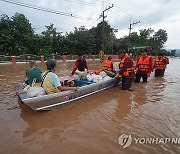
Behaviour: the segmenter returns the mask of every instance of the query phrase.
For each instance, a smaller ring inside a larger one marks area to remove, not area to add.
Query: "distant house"
[[[171,54],[172,56],[176,56],[176,50],[171,50]]]

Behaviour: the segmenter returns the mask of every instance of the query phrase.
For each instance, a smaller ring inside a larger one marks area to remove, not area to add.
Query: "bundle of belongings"
[[[78,71],[76,71],[76,74],[72,76],[74,79],[75,80],[86,80],[97,83],[99,82],[108,80],[115,76],[116,74],[111,71],[98,71],[98,74],[97,71],[94,73],[87,73],[87,71],[82,72]]]
[[[60,81],[62,86],[66,86],[73,87],[75,86],[74,78],[69,76],[64,76],[66,77],[59,77]]]
[[[39,86],[35,86],[36,78],[33,80],[31,87],[30,85],[26,85],[25,83],[24,88],[23,90],[27,93],[27,95],[29,98],[41,96],[46,94],[43,88]]]
[[[105,81],[111,79],[111,77],[107,75],[103,70],[102,73],[101,71],[99,75],[94,74],[96,73],[90,74],[87,75],[87,80],[92,81],[96,83],[103,81]]]

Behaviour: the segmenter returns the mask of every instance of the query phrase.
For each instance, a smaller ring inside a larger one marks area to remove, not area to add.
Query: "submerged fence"
[[[12,61],[19,62],[27,62],[31,60],[41,61],[45,61],[45,60],[53,58],[53,59],[60,60],[76,60],[78,59],[78,55],[58,55],[56,54],[41,56],[30,54],[23,54],[25,55],[12,56],[0,55],[0,61],[1,63],[6,62],[14,62]],[[85,59],[89,60],[92,59],[98,59],[100,58],[99,55],[84,55]]]

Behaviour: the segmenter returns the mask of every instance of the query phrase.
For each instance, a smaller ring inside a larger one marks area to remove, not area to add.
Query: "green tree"
[[[74,31],[68,33],[62,34],[62,32],[58,32],[53,23],[48,26],[45,26],[47,29],[40,34],[35,34],[30,22],[23,14],[16,13],[15,15],[10,18],[6,14],[1,15],[0,22],[0,54],[5,54],[9,53],[11,55],[17,55],[27,53],[36,54],[41,55],[39,54],[49,55],[53,53],[64,54],[62,53],[76,54],[80,53],[89,54],[97,54],[102,48],[102,26],[103,26],[102,22],[98,23],[97,26],[87,30],[84,26],[77,28],[75,27]],[[156,32],[155,33],[153,29],[149,28],[147,29],[143,29],[139,31],[139,33],[135,32],[131,33],[130,38],[130,42],[131,47],[136,46],[150,46],[154,52],[159,52],[162,48],[164,44],[167,40],[167,32],[161,29]],[[109,54],[114,53],[119,49],[123,49],[128,50],[129,36],[125,36],[121,38],[117,39],[115,33],[118,31],[110,26],[106,20],[104,23],[104,32],[105,54]]]
[[[104,46],[105,50],[104,48],[105,51],[103,51],[107,54],[112,52],[112,40],[115,44],[117,42],[113,40],[116,39],[115,34],[116,31],[117,33],[117,30],[112,28],[108,23],[106,20],[104,23]],[[95,36],[96,46],[96,51],[98,51],[99,52],[102,48],[102,30],[103,24],[101,21],[97,26],[92,28],[91,30],[90,28],[90,32]]]
[[[150,44],[150,40],[151,36],[154,31],[153,29],[149,28],[148,29],[144,29],[140,30],[139,41],[139,43],[142,47],[142,45],[145,46],[149,46]]]
[[[161,49],[167,40],[168,39],[167,34],[168,33],[164,30],[162,29],[160,29],[156,32],[155,33],[153,36],[153,40],[152,38],[154,46],[154,47],[159,50]]]
[[[0,53],[3,54],[7,54],[10,49],[12,45],[12,41],[13,39],[10,32],[12,28],[11,29],[12,25],[11,22],[12,22],[9,17],[5,14],[3,14],[2,16],[1,14],[0,25]]]
[[[83,26],[82,26],[78,28],[75,27],[75,28],[74,32],[72,32],[68,33],[66,38],[68,49],[69,47],[69,52],[71,53],[75,53],[92,54],[94,52],[95,48],[95,38],[93,34],[87,29]]]
[[[12,21],[12,25],[11,34],[13,38],[14,42],[14,45],[12,46],[13,52],[16,52],[17,54],[30,53],[33,51],[30,51],[29,44],[29,39],[34,33],[34,32],[29,21],[25,16],[24,14],[15,13],[15,15],[11,17]]]
[[[1,17],[0,26],[0,34],[1,32],[0,38],[1,36],[0,46],[3,50],[3,53],[9,53],[12,55],[21,54],[30,50],[28,44],[29,40],[28,38],[34,34],[33,30],[29,21],[23,14],[16,13],[15,15],[10,18],[6,15],[2,15]]]

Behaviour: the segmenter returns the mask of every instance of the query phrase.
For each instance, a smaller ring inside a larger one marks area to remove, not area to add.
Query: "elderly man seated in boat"
[[[61,86],[61,84],[58,76],[55,74],[56,66],[57,65],[55,60],[54,59],[50,59],[49,60],[48,59],[46,63],[47,69],[48,70],[43,73],[43,82],[42,86],[47,94],[56,93],[61,91],[72,90],[76,91],[77,89],[77,87],[65,87]]]
[[[35,86],[41,86],[42,78],[42,74],[41,76],[42,70],[40,68],[36,67],[36,62],[34,60],[30,60],[32,61],[29,61],[29,66],[31,67],[27,70],[26,71],[26,75],[28,79],[25,83],[26,83],[26,84],[31,86],[34,80],[35,83]]]

